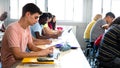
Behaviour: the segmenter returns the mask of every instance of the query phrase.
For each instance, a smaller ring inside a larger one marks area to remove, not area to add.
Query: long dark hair
[[[52,25],[52,29],[55,30],[56,26],[56,20],[54,23],[53,19],[57,16],[53,15],[52,18],[51,22],[50,22]]]

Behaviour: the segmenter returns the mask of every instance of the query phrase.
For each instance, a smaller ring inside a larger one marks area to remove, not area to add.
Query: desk
[[[63,36],[57,39],[61,41],[65,41],[70,42],[68,43],[72,46],[75,46],[80,47],[78,49],[70,50],[63,52],[61,52],[58,61],[57,59],[57,63],[53,64],[25,64],[19,63],[16,68],[91,68],[89,64],[82,51],[79,44],[76,39],[73,33],[72,34],[72,30],[71,32],[64,35],[61,35]],[[53,43],[55,41],[56,43],[57,40],[53,40]]]

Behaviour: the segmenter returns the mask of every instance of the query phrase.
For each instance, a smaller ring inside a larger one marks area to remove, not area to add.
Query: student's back
[[[109,24],[112,23],[112,22],[115,17],[115,15],[111,12],[107,12],[109,13],[106,13],[105,17],[102,19],[98,20],[92,28],[91,32],[90,33],[90,42],[93,47],[94,43],[94,42],[98,37],[99,36],[105,32],[105,30],[101,27],[105,24]]]
[[[105,33],[103,38],[102,39],[100,46],[98,57],[98,59],[101,65],[102,64],[103,66],[103,63],[105,67],[106,66],[108,68],[120,68],[120,43],[119,45],[120,37],[120,17],[119,17],[115,19],[110,27],[106,33]]]
[[[98,19],[102,18],[102,15],[100,14],[96,14],[96,15],[93,19],[87,26],[84,32],[84,40],[89,42],[90,37],[90,33],[91,29]]]

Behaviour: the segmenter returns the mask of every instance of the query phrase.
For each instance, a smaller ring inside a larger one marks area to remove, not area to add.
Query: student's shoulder
[[[116,28],[120,30],[120,25],[116,24],[113,24],[111,27],[111,28],[116,29]]]
[[[105,21],[102,19],[100,19],[96,21],[96,23],[100,23]]]
[[[9,24],[8,27],[11,27],[17,25],[17,22],[13,22]]]

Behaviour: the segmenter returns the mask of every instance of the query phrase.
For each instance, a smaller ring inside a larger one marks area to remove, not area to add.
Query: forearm
[[[50,44],[52,41],[45,39],[36,39],[35,41],[34,39],[34,44],[37,45],[41,45]]]
[[[52,35],[57,34],[57,31],[49,29],[50,28],[44,28],[43,31],[45,35]]]
[[[21,52],[16,54],[15,53],[15,58],[18,59],[22,59],[28,57],[36,57],[43,56],[41,55],[37,52]]]
[[[44,49],[36,52],[32,51],[33,52],[22,52],[19,47],[12,47],[11,50],[13,54],[16,59],[22,59],[26,57],[34,57],[45,56],[49,54],[49,51],[47,51]]]
[[[28,48],[32,51],[36,51],[35,52],[42,50],[41,48],[36,47],[36,45],[33,46]]]

